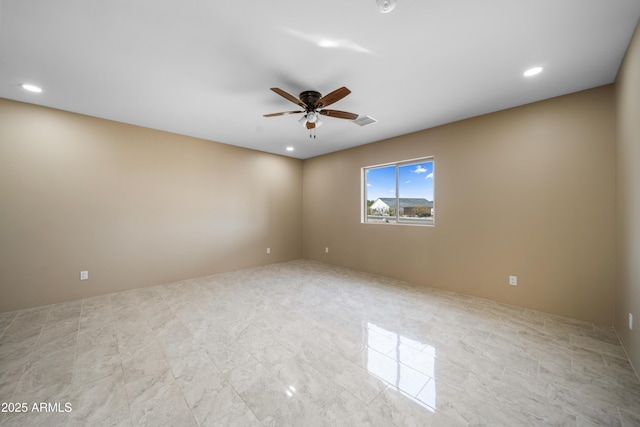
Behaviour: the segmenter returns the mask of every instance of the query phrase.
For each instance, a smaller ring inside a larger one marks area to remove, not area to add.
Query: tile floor
[[[0,314],[0,399],[6,412],[0,412],[1,426],[207,426],[211,425],[382,426],[540,426],[640,426],[640,384],[613,329],[433,289],[417,290],[402,282],[308,261],[300,260],[15,312]],[[14,412],[21,407],[25,402],[27,413]]]

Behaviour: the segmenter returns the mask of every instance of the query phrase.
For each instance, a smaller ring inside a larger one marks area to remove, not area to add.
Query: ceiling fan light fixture
[[[318,117],[316,113],[313,111],[309,112],[306,117],[308,123],[315,123],[318,121]]]
[[[375,0],[377,1],[378,11],[381,13],[388,13],[392,11],[395,7],[397,3],[397,0]]]

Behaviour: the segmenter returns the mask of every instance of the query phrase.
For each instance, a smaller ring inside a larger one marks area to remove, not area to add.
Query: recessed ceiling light
[[[316,44],[320,47],[329,48],[334,48],[339,46],[339,43],[336,41],[331,40],[327,39],[322,39]]]
[[[21,87],[26,90],[31,92],[38,93],[42,92],[42,89],[39,87],[34,85],[28,84],[22,84]]]
[[[286,147],[286,150],[290,152],[293,151],[294,151],[294,147],[288,146],[290,147]]]
[[[537,66],[539,67],[534,67],[527,70],[522,74],[526,77],[528,77],[535,76],[543,71],[543,67],[541,67]]]

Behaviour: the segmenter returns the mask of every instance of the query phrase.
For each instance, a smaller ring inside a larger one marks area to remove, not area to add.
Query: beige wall
[[[640,28],[636,28],[635,34],[629,47],[616,81],[617,156],[617,281],[615,325],[636,369],[640,369]],[[631,312],[634,317],[634,329],[629,331],[628,316]]]
[[[274,262],[304,257],[407,280],[422,286],[432,286],[604,324],[613,324],[615,231],[614,227],[615,131],[613,87],[606,86],[302,161],[0,99],[0,252],[0,312]],[[360,224],[360,167],[429,155],[435,156],[437,226],[431,227]],[[90,281],[79,281],[79,270],[89,270]],[[519,286],[508,286],[508,275],[518,275]]]
[[[218,272],[299,258],[301,254],[302,162],[298,160],[6,100],[0,101],[0,312],[211,274]],[[80,270],[89,270],[89,281],[79,281]],[[266,254],[266,247],[271,247],[271,255]]]
[[[435,287],[562,315],[612,325],[614,312],[615,240],[615,131],[613,87],[606,86],[463,121],[311,159],[304,161],[303,257],[411,281],[424,286]],[[431,155],[435,156],[435,189],[436,227],[360,224],[361,167]],[[518,287],[508,286],[508,275],[518,275]]]

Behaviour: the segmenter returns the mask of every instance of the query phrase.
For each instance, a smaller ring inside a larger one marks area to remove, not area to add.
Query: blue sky
[[[433,173],[433,161],[425,162],[399,166],[399,183],[400,197],[413,198],[425,198],[429,200],[433,200],[433,190],[434,186]],[[392,166],[370,169],[366,171],[367,191],[367,200],[373,200],[384,197],[395,197],[395,165]]]

